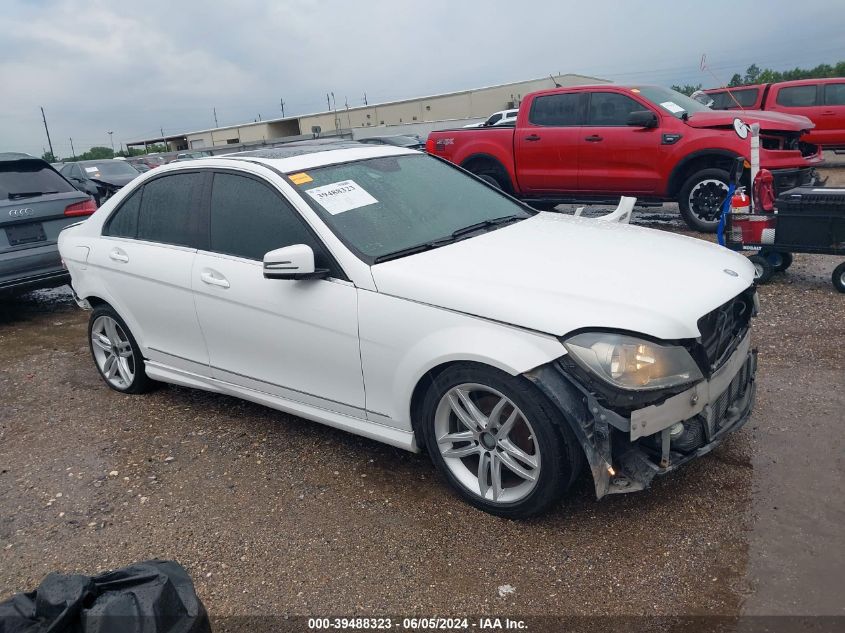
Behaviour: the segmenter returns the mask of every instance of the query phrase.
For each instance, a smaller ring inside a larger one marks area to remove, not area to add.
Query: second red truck
[[[539,207],[550,207],[562,202],[611,200],[621,195],[633,195],[643,202],[677,201],[683,218],[691,228],[703,231],[715,231],[732,161],[739,156],[748,157],[748,141],[738,138],[732,124],[737,113],[715,111],[677,92],[657,86],[592,85],[545,90],[527,95],[521,104],[515,127],[465,128],[432,132],[427,140],[426,151],[453,162],[494,185]],[[740,115],[747,124],[758,122],[761,128],[760,166],[773,172],[777,191],[815,182],[815,165],[822,161],[821,149],[801,139],[814,125],[805,117],[763,112],[745,112]]]

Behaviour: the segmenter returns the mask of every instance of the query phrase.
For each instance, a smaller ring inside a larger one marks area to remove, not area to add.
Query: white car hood
[[[558,336],[583,328],[613,328],[642,333],[663,339],[698,338],[697,320],[753,284],[754,268],[746,258],[709,242],[656,230],[552,213],[539,213],[535,217],[437,249],[372,266],[372,274],[379,292]]]

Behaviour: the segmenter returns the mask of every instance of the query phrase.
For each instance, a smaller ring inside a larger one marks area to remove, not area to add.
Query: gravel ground
[[[144,396],[123,396],[106,388],[96,374],[85,343],[86,317],[61,290],[0,302],[0,600],[35,586],[49,571],[92,573],[155,557],[176,559],[187,567],[207,608],[214,616],[272,614],[570,614],[844,614],[845,508],[841,491],[845,392],[845,296],[836,293],[828,281],[834,258],[798,255],[791,269],[761,289],[762,314],[755,324],[755,344],[760,348],[759,399],[752,421],[714,453],[655,483],[649,491],[594,500],[588,478],[579,479],[572,496],[545,517],[521,522],[493,518],[460,502],[437,476],[429,460],[262,407],[223,396],[169,386]],[[673,210],[639,212],[637,221],[668,230],[681,230]]]

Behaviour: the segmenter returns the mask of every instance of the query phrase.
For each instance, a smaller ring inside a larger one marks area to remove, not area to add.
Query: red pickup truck
[[[806,116],[816,125],[803,140],[819,145],[826,149],[845,149],[845,78],[835,78],[798,80],[767,84],[748,85],[733,88],[711,89],[702,91],[712,99],[711,109],[761,110]]]
[[[732,161],[738,156],[749,156],[749,141],[740,139],[733,129],[734,112],[717,112],[690,98],[669,89],[654,86],[595,85],[552,89],[528,94],[521,103],[515,128],[465,128],[432,132],[427,139],[426,151],[459,165],[488,182],[539,207],[549,207],[562,202],[609,200],[621,195],[633,195],[646,202],[678,201],[684,219],[694,230],[715,231]],[[800,140],[813,125],[808,119],[776,113],[748,112],[741,114],[746,123],[760,122],[761,130],[760,166],[773,171],[777,191],[815,182],[814,165],[822,160],[821,150]]]

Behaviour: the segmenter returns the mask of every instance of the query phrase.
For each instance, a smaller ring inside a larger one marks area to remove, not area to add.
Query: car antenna
[[[553,82],[555,87],[558,88],[562,87],[557,81],[554,77],[554,76],[550,74],[549,76],[552,81]]]

